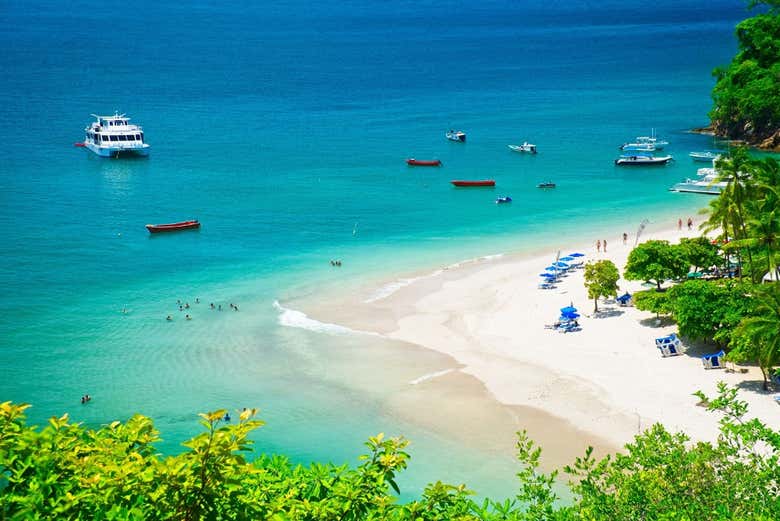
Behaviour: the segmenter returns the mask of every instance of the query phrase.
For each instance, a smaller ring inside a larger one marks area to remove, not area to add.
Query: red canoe
[[[454,186],[459,187],[491,187],[495,186],[495,180],[452,180],[451,182]]]
[[[198,220],[190,220],[175,223],[165,224],[147,224],[146,227],[150,233],[155,233],[199,228],[200,224]]]
[[[411,166],[441,166],[441,160],[420,160],[411,158],[406,160],[406,163]]]

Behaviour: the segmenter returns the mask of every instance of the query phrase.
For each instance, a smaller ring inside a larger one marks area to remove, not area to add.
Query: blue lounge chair
[[[714,369],[723,367],[723,362],[722,358],[725,356],[725,352],[722,350],[717,353],[708,354],[701,357],[703,365],[705,369]]]

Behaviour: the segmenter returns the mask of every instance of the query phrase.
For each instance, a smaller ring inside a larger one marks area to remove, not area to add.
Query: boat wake
[[[466,260],[451,264],[427,274],[416,277],[408,278],[403,278],[385,285],[376,290],[372,295],[363,301],[365,303],[372,303],[386,298],[392,295],[401,289],[418,281],[438,276],[448,270],[455,269],[465,265],[482,261],[491,261],[503,257],[504,253],[500,253]]]
[[[382,336],[376,333],[355,330],[335,324],[321,322],[309,317],[304,312],[284,307],[276,299],[273,304],[274,308],[279,312],[279,316],[278,320],[280,325],[288,327],[298,328],[320,333],[325,333],[335,335],[346,335],[357,334],[377,336]]]
[[[409,384],[413,385],[417,385],[423,382],[442,376],[454,371],[456,370],[452,368],[443,370],[423,375],[415,379],[410,381]]]

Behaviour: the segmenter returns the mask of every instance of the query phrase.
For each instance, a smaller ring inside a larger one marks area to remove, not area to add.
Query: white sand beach
[[[556,258],[557,250],[536,255],[510,255],[495,259],[484,259],[445,269],[429,276],[411,277],[409,284],[393,286],[394,292],[370,288],[358,295],[341,296],[345,300],[307,311],[318,319],[408,342],[447,354],[460,365],[454,370],[477,378],[499,403],[541,413],[529,431],[544,447],[564,445],[575,436],[578,445],[592,443],[615,450],[631,440],[636,433],[659,421],[672,431],[682,430],[695,439],[713,439],[717,434],[719,416],[700,407],[692,393],[697,390],[713,395],[719,380],[741,387],[740,397],[749,403],[750,412],[775,428],[780,428],[780,409],[769,394],[762,392],[760,369],[752,367],[746,371],[704,370],[699,355],[718,350],[711,346],[692,348],[682,356],[662,358],[653,340],[676,330],[674,325],[659,325],[653,314],[601,301],[596,315],[583,283],[583,270],[575,270],[552,290],[538,290],[539,274]],[[624,246],[621,236],[608,237],[607,252],[597,253],[594,243],[560,246],[561,256],[577,251],[587,254],[584,260],[611,259],[622,272],[635,239],[632,233]],[[560,308],[573,304],[582,314],[580,332],[562,333],[544,327],[557,319]],[[656,229],[645,230],[640,240],[661,239],[677,242],[681,236],[698,236],[698,230]],[[451,367],[442,367],[442,374],[409,385],[425,386],[452,375]],[[632,293],[642,288],[640,283],[619,280],[620,290]],[[517,429],[527,428],[522,417],[517,417]],[[558,428],[565,421],[572,429]]]

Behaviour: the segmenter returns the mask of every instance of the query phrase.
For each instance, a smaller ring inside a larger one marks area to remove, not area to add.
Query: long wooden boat
[[[441,161],[437,159],[433,160],[419,160],[414,158],[410,158],[405,161],[410,166],[441,166]]]
[[[200,224],[198,220],[189,220],[175,223],[163,224],[147,224],[146,227],[150,233],[155,233],[175,231],[191,229],[196,229],[200,227]]]
[[[491,187],[495,186],[495,180],[452,180],[451,182],[454,186],[459,187]]]

